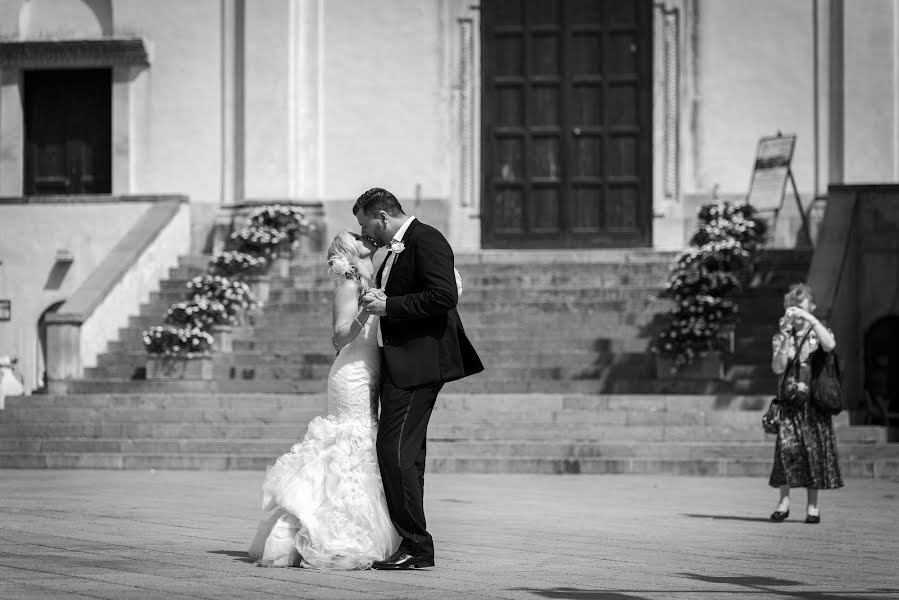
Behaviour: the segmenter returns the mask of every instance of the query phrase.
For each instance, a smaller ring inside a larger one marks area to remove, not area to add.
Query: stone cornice
[[[59,195],[37,196],[20,196],[0,197],[0,206],[28,204],[32,205],[55,204],[83,204],[106,203],[139,202],[148,202],[152,203],[173,201],[188,202],[187,196],[178,194],[131,194],[127,195]]]
[[[74,40],[40,40],[0,41],[0,69],[32,69],[149,66],[149,54],[143,39],[135,37],[107,37],[103,38]]]

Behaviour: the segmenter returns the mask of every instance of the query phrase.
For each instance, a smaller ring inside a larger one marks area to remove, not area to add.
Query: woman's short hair
[[[788,308],[792,306],[797,306],[802,303],[803,300],[808,300],[811,311],[814,310],[815,305],[812,290],[808,284],[800,282],[791,285],[784,296],[784,308]]]
[[[381,188],[372,188],[363,193],[356,201],[353,207],[353,214],[356,215],[360,210],[368,217],[373,217],[378,214],[382,210],[392,217],[397,217],[404,214],[402,207],[394,195],[385,189]]]

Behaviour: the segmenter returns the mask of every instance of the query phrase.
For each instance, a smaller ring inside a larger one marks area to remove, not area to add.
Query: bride
[[[373,269],[371,257],[376,248],[371,240],[343,230],[334,239],[327,253],[331,273],[339,277],[333,301],[334,344],[341,348],[328,378],[328,415],[311,420],[304,439],[269,467],[263,485],[263,517],[249,551],[250,558],[262,566],[308,566],[333,569],[367,569],[374,561],[386,559],[397,549],[400,541],[388,513],[375,450],[380,369],[380,355],[377,339],[378,318],[360,309],[359,299],[372,285]]]

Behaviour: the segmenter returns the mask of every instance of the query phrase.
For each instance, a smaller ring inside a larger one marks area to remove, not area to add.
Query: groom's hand
[[[381,290],[373,289],[367,292],[362,298],[362,306],[364,310],[376,316],[386,316],[386,296]]]

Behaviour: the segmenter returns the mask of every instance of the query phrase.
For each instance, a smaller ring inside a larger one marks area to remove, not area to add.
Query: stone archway
[[[21,7],[19,13],[19,39],[45,39],[49,37],[56,39],[89,39],[109,36],[113,35],[113,11],[111,0],[82,0],[73,2],[72,0],[27,0]]]
[[[40,390],[46,388],[47,341],[47,330],[46,323],[47,315],[57,312],[60,307],[66,302],[63,300],[52,304],[42,312],[37,322],[37,349],[34,374],[35,390]]]

